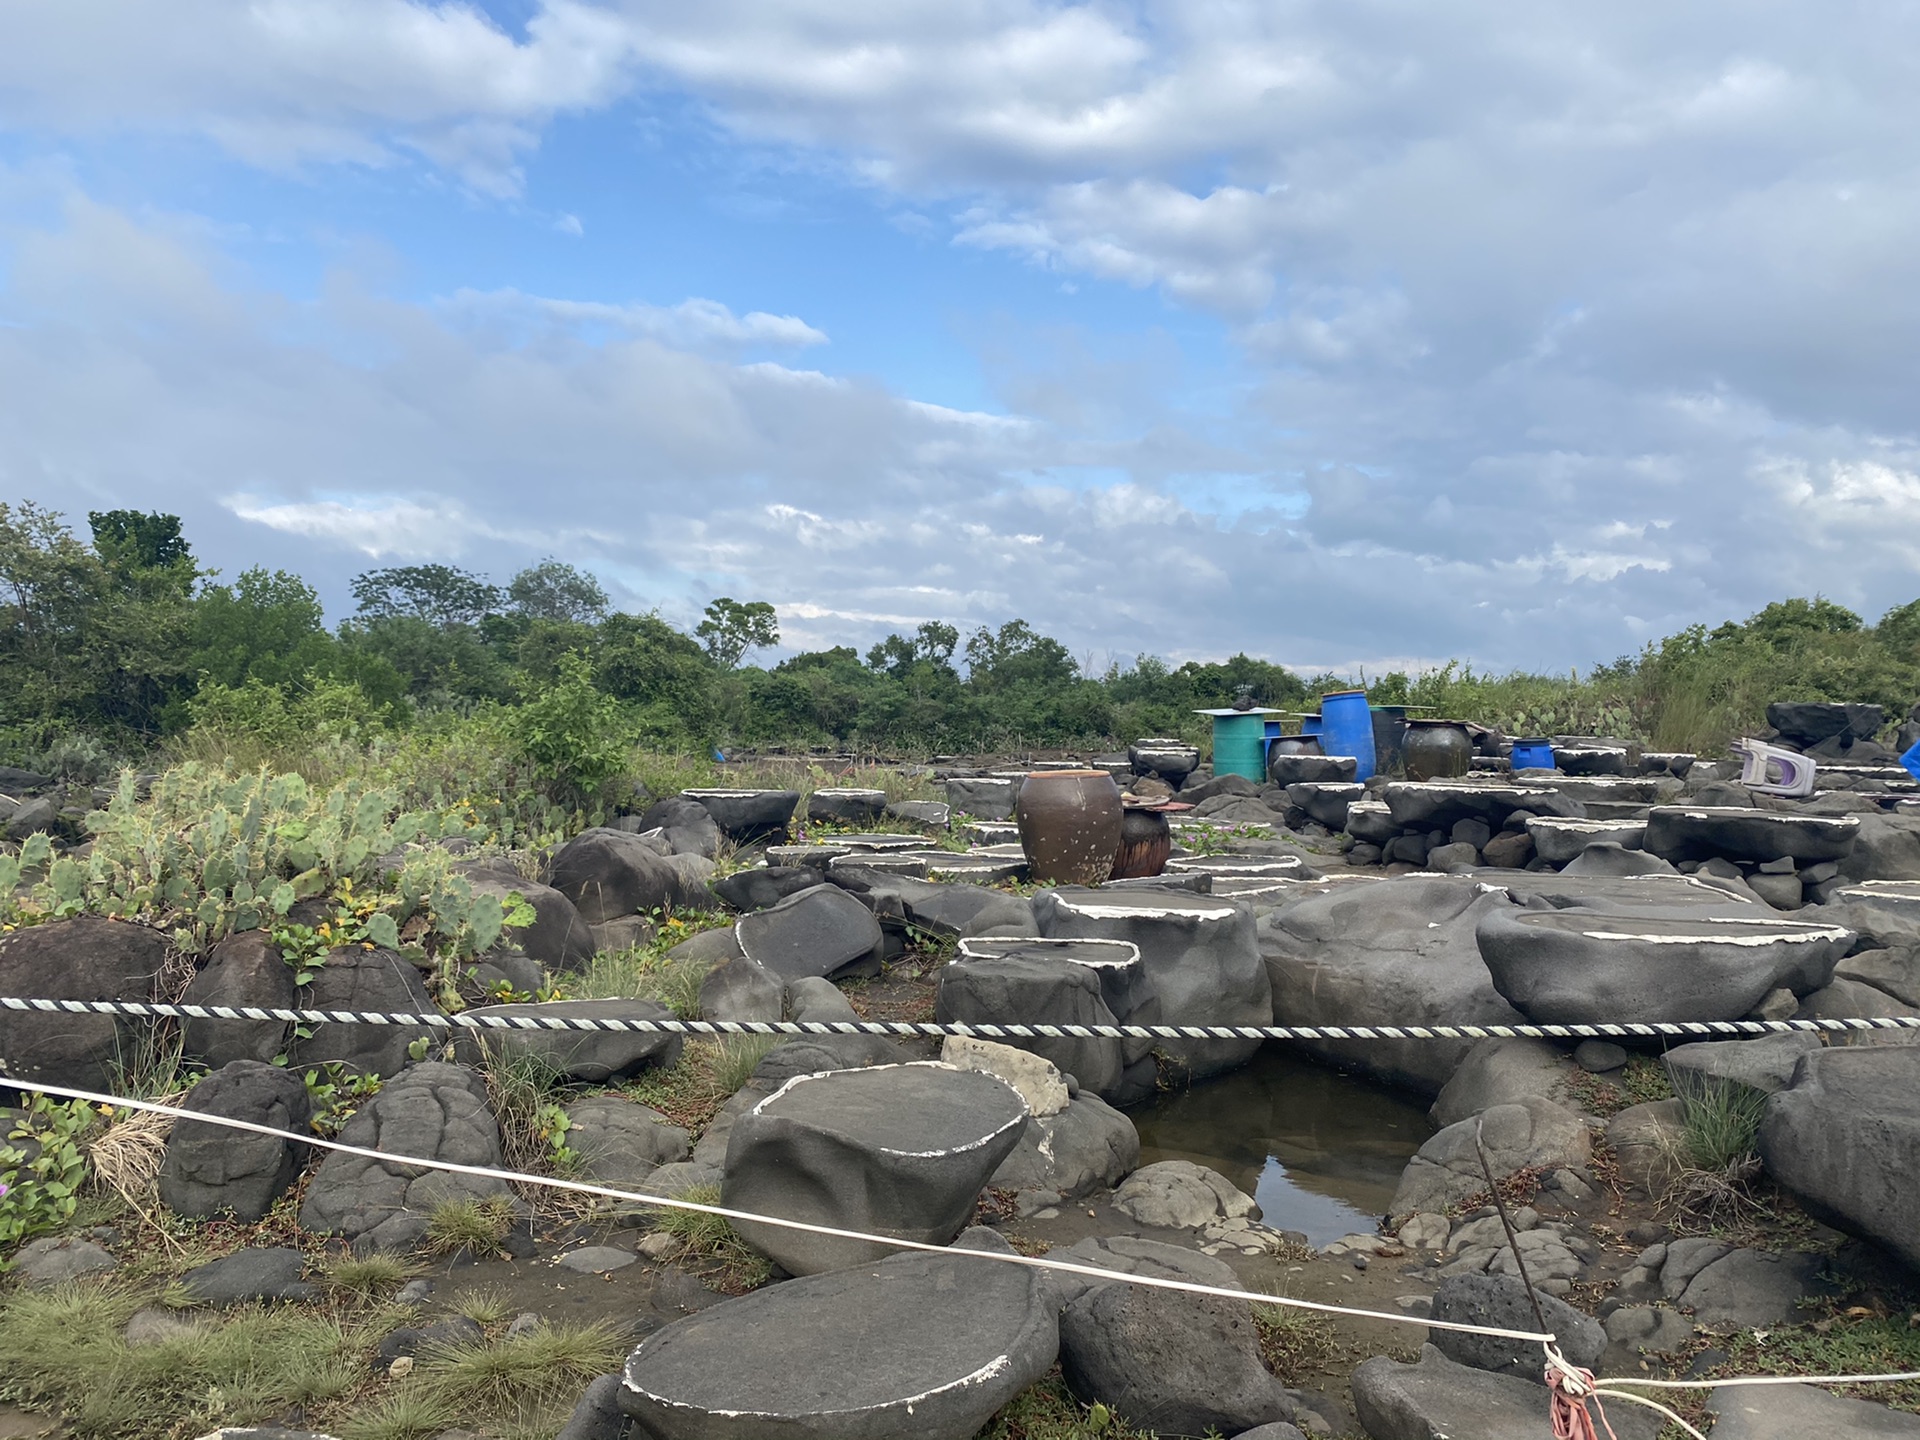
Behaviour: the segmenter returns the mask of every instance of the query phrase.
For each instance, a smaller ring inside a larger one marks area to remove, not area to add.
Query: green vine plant
[[[87,1162],[80,1141],[93,1122],[92,1110],[83,1102],[60,1103],[38,1095],[29,1110],[9,1130],[6,1143],[0,1143],[0,1253],[39,1234],[60,1230],[74,1217]]]
[[[311,1129],[317,1134],[330,1138],[336,1136],[357,1111],[361,1104],[377,1095],[382,1087],[382,1077],[348,1070],[338,1062],[327,1062],[324,1066],[307,1070],[303,1077],[312,1107]]]

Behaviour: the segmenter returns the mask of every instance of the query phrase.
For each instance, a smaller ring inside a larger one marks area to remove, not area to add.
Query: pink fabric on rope
[[[1552,1432],[1555,1440],[1598,1440],[1592,1416],[1586,1407],[1589,1395],[1610,1440],[1618,1440],[1597,1396],[1591,1396],[1596,1380],[1591,1372],[1571,1365],[1556,1357],[1545,1368],[1545,1382],[1550,1393]]]

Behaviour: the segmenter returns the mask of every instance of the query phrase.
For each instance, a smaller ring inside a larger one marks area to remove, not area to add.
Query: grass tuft
[[[1720,1172],[1745,1163],[1755,1156],[1759,1129],[1768,1096],[1747,1086],[1720,1082],[1689,1088],[1681,1098],[1686,1109],[1682,1134],[1687,1158],[1698,1169]]]
[[[1017,1396],[997,1414],[976,1440],[1155,1440],[1153,1433],[1134,1429],[1102,1406],[1083,1407],[1071,1394],[1057,1366],[1047,1376]]]
[[[692,1263],[723,1289],[740,1293],[765,1283],[771,1276],[771,1263],[751,1247],[725,1218],[700,1211],[664,1208],[655,1213],[653,1230],[679,1238],[686,1247],[680,1260]],[[694,1186],[674,1197],[701,1204],[716,1205],[721,1203],[720,1186]]]
[[[504,1288],[495,1286],[484,1286],[465,1289],[456,1293],[449,1302],[449,1310],[484,1327],[498,1324],[517,1313],[517,1308]]]
[[[484,1200],[462,1199],[445,1201],[436,1206],[429,1218],[424,1247],[431,1255],[449,1255],[463,1251],[478,1256],[498,1253],[515,1219],[512,1204],[505,1197],[495,1196]]]
[[[363,1256],[347,1254],[330,1259],[323,1267],[323,1281],[330,1290],[361,1301],[370,1301],[386,1296],[412,1278],[416,1268],[402,1257],[379,1253],[371,1253]]]
[[[1261,1356],[1268,1369],[1290,1387],[1299,1388],[1308,1378],[1327,1372],[1342,1353],[1332,1320],[1323,1314],[1285,1305],[1255,1305],[1252,1310]]]
[[[345,1400],[366,1382],[365,1356],[402,1317],[387,1307],[350,1313],[306,1307],[245,1307],[226,1312],[187,1335],[135,1349],[126,1345],[124,1327],[135,1311],[161,1301],[159,1293],[108,1283],[11,1292],[0,1305],[0,1401],[59,1411],[72,1440],[176,1440],[218,1428],[267,1421],[296,1408],[317,1409]]]

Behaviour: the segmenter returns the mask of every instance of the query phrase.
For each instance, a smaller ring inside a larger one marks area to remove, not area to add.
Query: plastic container
[[[1232,773],[1260,783],[1266,779],[1265,754],[1265,717],[1255,713],[1213,716],[1213,772],[1216,777]]]
[[[1356,762],[1356,780],[1363,782],[1373,776],[1376,768],[1372,717],[1364,691],[1357,689],[1323,695],[1320,732],[1322,747],[1328,755],[1352,757]]]
[[[1529,768],[1552,769],[1556,763],[1551,742],[1544,738],[1516,739],[1513,743],[1510,760],[1511,768],[1516,771]]]
[[[1916,743],[1898,758],[1898,763],[1912,775],[1916,780],[1920,780],[1920,743]]]
[[[1318,713],[1302,716],[1300,734],[1304,736],[1319,736],[1322,732],[1322,718]]]

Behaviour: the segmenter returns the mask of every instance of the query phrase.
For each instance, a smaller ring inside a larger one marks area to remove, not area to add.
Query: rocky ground
[[[0,1308],[0,1426],[78,1435],[200,1435],[236,1417],[321,1427],[348,1440],[812,1434],[1050,1440],[1084,1435],[1537,1434],[1546,1410],[1537,1357],[1523,1345],[1035,1272],[968,1257],[992,1249],[1422,1318],[1534,1329],[1521,1263],[1570,1359],[1614,1376],[1920,1368],[1917,1304],[1920,1048],[1899,1036],[1784,1035],[1661,1047],[1489,1040],[1303,1042],[1316,1058],[1431,1100],[1434,1132],[1408,1165],[1380,1226],[1319,1249],[1271,1228],[1225,1177],[1179,1160],[1144,1166],[1129,1108],[1242,1065],[1259,1042],[1034,1040],[1024,1047],[844,1036],[718,1043],[644,1034],[514,1031],[486,1050],[392,1027],[191,1021],[180,1038],[197,1071],[186,1107],[407,1155],[552,1173],[950,1247],[931,1257],[632,1203],[595,1206],[491,1178],[437,1175],[210,1126],[88,1122],[89,1205],[15,1253]],[[1500,776],[1430,784],[1163,776],[1200,816],[1162,880],[1089,890],[1033,888],[1006,847],[1007,778],[956,775],[946,805],[865,791],[814,791],[798,844],[795,792],[692,792],[575,838],[544,859],[460,858],[472,882],[525,898],[534,921],[482,959],[510,1014],[1296,1024],[1577,1022],[1904,1015],[1920,996],[1920,821],[1880,776],[1796,805],[1762,805],[1714,770],[1659,757],[1657,774]],[[409,956],[363,942],[334,949],[297,974],[262,931],[240,932],[183,969],[158,930],[82,915],[0,936],[4,991],[420,1011],[436,1002]],[[0,1016],[0,1050],[12,1075],[91,1087],[120,1083],[130,1021]],[[1756,1407],[1729,1393],[1715,1435],[1920,1433],[1920,1385],[1839,1401],[1787,1391]],[[49,1184],[65,1142],[51,1117],[21,1113],[31,1149],[16,1177]],[[730,922],[680,940],[663,915],[723,911]],[[1488,1191],[1477,1137],[1519,1238],[1516,1257]],[[1645,1415],[1613,1408],[1619,1435],[1654,1433]],[[1675,1404],[1704,1426],[1709,1397],[1686,1391]],[[1596,742],[1593,764],[1627,769],[1629,756]]]

